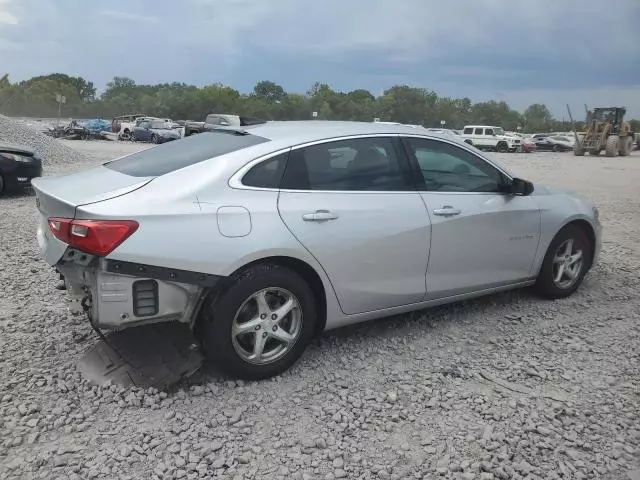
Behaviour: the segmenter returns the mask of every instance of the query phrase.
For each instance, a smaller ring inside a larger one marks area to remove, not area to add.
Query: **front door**
[[[429,255],[430,233],[429,218],[423,202],[413,185],[406,158],[397,154],[397,138],[368,136],[329,142],[292,150],[283,179],[278,204],[281,217],[289,229],[298,240],[320,263],[328,275],[343,311],[348,315],[419,302],[425,297],[425,272]]]
[[[427,298],[437,298],[504,285],[528,279],[532,276],[533,261],[538,247],[541,214],[533,198],[526,196],[516,196],[504,193],[507,177],[489,162],[468,150],[444,141],[412,137],[403,140],[422,177],[418,179],[424,184],[419,189],[430,214],[432,227],[430,258],[427,273]]]

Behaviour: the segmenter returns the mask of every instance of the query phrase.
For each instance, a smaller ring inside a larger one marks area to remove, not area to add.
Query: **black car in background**
[[[545,136],[543,137],[533,138],[536,146],[536,151],[543,151],[564,152],[573,151],[573,145],[570,138],[562,136]]]
[[[4,144],[0,143],[0,196],[8,192],[18,190],[31,185],[31,179],[42,176],[42,161],[36,153],[26,148],[18,146]]]

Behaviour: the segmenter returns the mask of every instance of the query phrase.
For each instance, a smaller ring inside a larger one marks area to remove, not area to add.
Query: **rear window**
[[[269,141],[264,137],[248,134],[238,134],[231,131],[220,130],[213,132],[206,132],[191,136],[141,151],[128,156],[105,163],[104,166],[121,173],[136,177],[153,177],[160,176],[209,159]]]

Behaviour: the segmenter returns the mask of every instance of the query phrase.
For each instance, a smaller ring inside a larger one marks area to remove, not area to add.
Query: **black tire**
[[[591,243],[581,228],[571,224],[566,226],[558,232],[547,249],[542,265],[534,286],[535,291],[542,297],[550,299],[555,299],[564,298],[574,293],[582,283],[584,277],[591,267],[593,249]],[[558,284],[554,278],[556,273],[554,259],[560,247],[564,245],[569,240],[573,240],[574,249],[582,251],[583,259],[581,267],[574,280],[571,284],[564,286]]]
[[[196,335],[199,336],[205,355],[229,375],[246,380],[261,380],[281,374],[292,366],[301,356],[315,333],[317,319],[315,298],[311,289],[301,276],[288,268],[271,264],[265,264],[252,267],[232,276],[219,291],[211,292],[205,300],[197,321]],[[250,362],[241,356],[234,345],[232,330],[236,316],[243,305],[256,293],[268,288],[280,288],[292,293],[300,306],[301,314],[301,329],[295,340],[284,354],[267,363],[258,364]]]
[[[628,156],[633,150],[633,140],[632,136],[628,136],[620,139],[619,152],[620,156]]]
[[[504,142],[499,142],[496,147],[496,151],[500,153],[504,153],[508,152],[509,149],[507,144]]]
[[[0,196],[1,198],[3,194],[5,189],[4,180],[3,176],[1,174],[0,176]]]
[[[158,138],[154,133],[151,138],[151,142],[154,144],[158,144]]]
[[[471,140],[467,139],[466,141],[465,139],[465,143],[466,143],[473,146],[473,142]]]
[[[562,149],[561,148],[559,145],[555,145],[555,143],[552,148],[552,151],[557,153],[558,152]]]
[[[614,157],[618,155],[620,138],[618,135],[610,135],[607,139],[605,149],[605,157]]]

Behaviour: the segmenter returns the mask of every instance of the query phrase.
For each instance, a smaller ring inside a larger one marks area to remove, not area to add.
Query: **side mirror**
[[[508,187],[508,193],[513,195],[526,196],[530,195],[534,190],[534,186],[532,182],[518,178],[514,178],[511,183]]]

